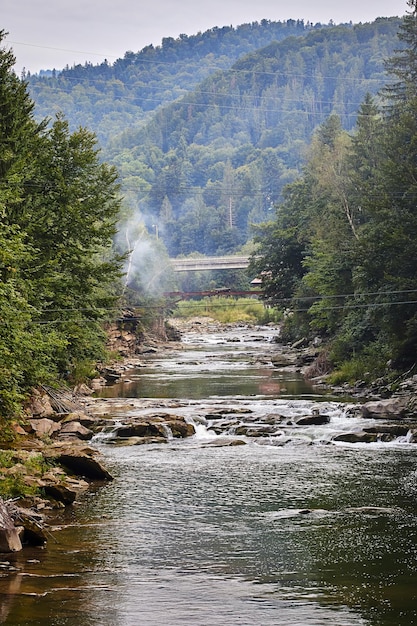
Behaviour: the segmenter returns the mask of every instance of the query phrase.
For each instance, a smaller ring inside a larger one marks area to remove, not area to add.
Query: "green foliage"
[[[103,356],[105,337],[100,323],[106,319],[106,309],[115,303],[112,288],[120,271],[120,260],[111,247],[120,205],[116,171],[100,161],[95,138],[91,132],[81,129],[71,134],[67,123],[60,115],[49,128],[44,124],[36,124],[32,116],[33,107],[24,85],[12,71],[14,58],[7,50],[0,49],[0,94],[2,105],[0,109],[0,398],[0,418],[4,419],[19,413],[21,404],[31,387],[44,383],[68,379],[77,368],[79,362],[94,361]]]
[[[120,128],[135,128],[162,105],[176,100],[187,92],[191,91],[203,80],[218,70],[227,69],[241,56],[287,37],[302,35],[313,28],[326,28],[320,24],[306,25],[302,20],[279,22],[263,20],[236,26],[215,27],[207,31],[190,36],[181,33],[177,39],[169,37],[163,38],[161,46],[148,45],[137,53],[128,50],[123,57],[110,64],[106,61],[95,66],[90,63],[65,68],[62,72],[55,71],[37,76],[26,76],[32,97],[36,102],[37,115],[42,118],[63,111],[73,130],[81,125],[94,129],[103,146],[109,139],[120,133]]]
[[[204,298],[198,301],[193,300],[181,301],[173,312],[174,316],[183,318],[200,317],[208,317],[223,323],[245,322],[263,324],[279,321],[281,316],[273,308],[266,308],[262,302],[249,298],[234,298],[215,296]]]
[[[130,52],[113,64],[78,66],[48,77],[31,77],[29,83],[39,111],[46,116],[60,108],[75,127],[82,122],[95,130],[105,149],[105,158],[120,170],[124,197],[132,209],[143,213],[147,227],[158,223],[160,236],[171,256],[188,255],[196,251],[206,255],[235,253],[253,234],[253,226],[273,218],[273,205],[282,200],[284,188],[298,176],[305,159],[306,148],[315,130],[330,115],[337,112],[342,127],[351,130],[355,122],[357,107],[368,91],[374,93],[385,83],[384,58],[394,51],[398,18],[380,19],[371,24],[332,26],[305,24],[301,21],[251,23],[234,28],[215,28],[192,37],[166,38],[158,49],[150,46],[136,54]],[[344,190],[338,185],[339,198]]]
[[[388,70],[397,80],[384,90],[385,106],[380,110],[368,93],[359,110],[356,129],[348,136],[333,114],[318,128],[313,138],[301,179],[288,187],[274,222],[265,226],[259,238],[258,258],[253,261],[258,273],[265,272],[266,297],[276,303],[291,291],[293,314],[287,315],[283,331],[291,337],[317,332],[329,340],[331,360],[337,369],[330,381],[370,379],[387,373],[387,361],[394,369],[407,370],[415,365],[417,345],[416,281],[417,273],[417,218],[415,207],[417,192],[417,92],[416,87],[417,65],[417,2],[409,0],[410,11],[400,28],[399,37],[403,45],[387,63]],[[294,243],[294,233],[298,242],[304,242],[297,257],[287,255],[289,242]],[[312,300],[304,300],[305,311],[300,310],[306,291]],[[299,278],[295,284],[289,280],[291,273]]]
[[[0,497],[9,498],[23,496],[34,495],[40,492],[39,488],[24,479],[28,476],[40,478],[50,467],[42,454],[35,453],[19,452],[8,450],[0,450]]]
[[[383,341],[379,340],[375,342],[367,345],[363,345],[360,353],[338,363],[335,367],[334,371],[329,375],[327,380],[331,384],[339,384],[344,382],[353,383],[359,381],[364,381],[368,383],[388,374],[393,375],[389,370],[388,363],[392,354],[389,345]],[[335,362],[335,357],[341,346],[336,341],[330,354],[330,358]]]

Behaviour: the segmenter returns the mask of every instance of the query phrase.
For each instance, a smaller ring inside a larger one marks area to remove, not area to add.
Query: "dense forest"
[[[116,169],[100,161],[95,135],[82,128],[70,134],[67,122],[60,116],[51,125],[36,122],[33,115],[33,103],[29,97],[26,86],[13,72],[14,56],[2,46],[0,52],[0,386],[0,423],[3,441],[7,432],[1,419],[18,414],[28,389],[43,383],[74,383],[88,376],[93,364],[105,356],[105,335],[102,324],[109,314],[109,308],[115,306],[114,287],[121,270],[121,260],[112,247],[121,203]],[[0,43],[4,37],[4,32],[0,32]]]
[[[315,132],[301,176],[286,188],[283,201],[277,206],[275,219],[259,227],[258,235],[260,258],[253,261],[253,270],[262,273],[267,300],[293,311],[286,317],[285,330],[287,338],[318,335],[327,339],[327,348],[322,353],[322,371],[336,367],[341,380],[371,379],[398,371],[414,372],[417,364],[417,284],[417,222],[416,207],[417,185],[417,1],[409,0],[410,8],[399,31],[401,46],[387,61],[388,81],[378,102],[368,94],[360,105],[356,124],[352,132],[344,131],[338,115],[331,114]]]
[[[129,53],[113,65],[77,66],[51,78],[31,77],[28,85],[42,115],[61,107],[67,118],[88,124],[103,139],[105,159],[119,169],[125,201],[135,215],[139,215],[150,232],[156,228],[171,256],[186,255],[197,252],[204,254],[225,254],[239,251],[253,235],[252,225],[268,219],[285,186],[299,175],[313,131],[332,113],[337,113],[345,130],[354,127],[358,107],[368,91],[375,95],[387,79],[383,60],[390,56],[397,45],[398,18],[381,18],[370,24],[332,26],[310,25],[294,21],[276,23],[265,21],[236,28],[213,29],[197,36],[165,40],[160,48],[145,49],[137,54]]]
[[[30,93],[36,104],[36,113],[41,119],[63,111],[72,130],[80,125],[93,129],[103,147],[111,137],[128,128],[136,128],[142,125],[156,109],[185,95],[206,78],[219,70],[229,69],[236,60],[250,52],[257,50],[275,41],[279,41],[291,36],[299,36],[311,30],[325,28],[320,24],[313,25],[299,20],[289,20],[282,22],[263,20],[234,28],[230,26],[216,27],[193,36],[183,34],[176,38],[164,37],[160,46],[149,45],[137,53],[128,50],[122,58],[111,64],[106,61],[98,65],[88,63],[38,75],[22,74],[28,82]]]

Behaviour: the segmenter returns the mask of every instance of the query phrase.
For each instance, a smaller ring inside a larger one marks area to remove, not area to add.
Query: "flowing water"
[[[267,356],[275,350],[270,329],[187,334],[184,349],[153,357],[145,367],[127,372],[125,382],[104,391],[102,401],[120,421],[155,412],[182,415],[196,426],[196,435],[185,440],[169,439],[167,443],[130,446],[112,445],[111,431],[95,440],[116,480],[88,494],[61,519],[46,548],[26,550],[2,565],[5,575],[0,578],[0,623],[11,625],[74,626],[273,626],[404,626],[417,623],[417,449],[405,436],[386,443],[342,444],[335,441],[336,434],[359,429],[364,423],[347,402],[317,394],[296,372],[284,372],[272,367]],[[296,425],[298,417],[319,415],[329,418],[321,425]],[[246,445],[224,445],[239,442]]]

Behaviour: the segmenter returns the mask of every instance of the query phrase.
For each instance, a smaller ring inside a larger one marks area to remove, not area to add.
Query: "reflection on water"
[[[101,397],[115,397],[180,398],[201,399],[214,396],[246,396],[261,395],[273,397],[301,397],[319,393],[295,368],[281,369],[274,368],[268,356],[277,351],[273,339],[277,332],[265,327],[258,333],[240,330],[240,334],[234,331],[209,335],[195,333],[186,336],[184,344],[187,349],[171,353],[169,358],[152,357],[147,359],[146,367],[129,371],[120,383],[105,388],[97,394]]]
[[[245,446],[217,447],[205,427],[197,437],[156,445],[119,447],[97,442],[116,480],[69,509],[46,549],[29,551],[12,557],[18,574],[0,577],[0,594],[3,623],[11,625],[80,626],[255,626],[406,626],[417,623],[417,468],[415,446],[403,443],[348,446],[314,443],[323,440],[306,437],[277,448],[267,438],[248,440]],[[253,408],[252,419],[274,408],[289,415],[312,408],[312,402],[261,397],[259,390],[249,398],[240,397],[234,404]],[[222,403],[218,399],[189,401],[190,416],[206,407],[233,406],[233,397]],[[155,359],[159,378],[171,377],[180,354],[165,364]],[[345,427],[346,421],[330,403],[324,407],[339,425]],[[260,365],[258,372],[266,369],[265,385],[270,384],[269,369]],[[277,384],[276,372],[272,369],[273,384]],[[178,395],[185,398],[181,382]],[[201,350],[197,362],[205,360]],[[245,378],[245,367],[238,374]]]

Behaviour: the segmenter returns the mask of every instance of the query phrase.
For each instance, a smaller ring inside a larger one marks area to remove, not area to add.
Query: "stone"
[[[174,438],[184,438],[192,436],[195,434],[195,429],[193,425],[181,420],[172,420],[167,422],[166,421],[166,426],[170,429]]]
[[[302,416],[294,420],[295,424],[300,426],[315,425],[322,425],[330,423],[330,417],[326,415],[322,415],[318,414],[319,415]]]
[[[71,505],[75,500],[77,495],[77,491],[67,485],[58,483],[52,483],[50,484],[45,484],[44,489],[46,495],[66,505]]]
[[[237,446],[246,445],[246,442],[240,439],[232,439],[219,437],[219,438],[214,439],[204,444],[204,447],[210,446],[211,447],[230,447]]]
[[[372,443],[378,441],[378,435],[375,433],[369,433],[362,431],[357,432],[348,432],[339,434],[333,437],[332,441],[336,441],[348,443]]]
[[[284,368],[287,367],[294,365],[294,360],[284,355],[275,355],[271,357],[271,361],[274,367]]]
[[[91,439],[94,435],[93,431],[87,428],[81,424],[77,421],[72,421],[63,425],[59,433],[60,438],[67,437],[75,437],[82,440],[87,440]]]
[[[120,438],[143,437],[156,437],[161,435],[167,437],[161,431],[159,424],[150,423],[146,421],[140,422],[134,422],[127,425],[123,425],[116,428],[114,432],[114,436]]]
[[[388,417],[391,419],[399,419],[403,417],[406,411],[407,403],[405,399],[397,397],[365,403],[362,407],[362,416],[366,418],[383,419]]]
[[[29,423],[34,433],[39,437],[46,436],[50,436],[57,432],[61,429],[61,425],[53,420],[46,418],[39,419],[30,419]]]
[[[113,480],[113,478],[103,465],[94,457],[94,453],[92,454],[83,449],[79,450],[73,450],[69,449],[54,455],[54,460],[62,465],[75,475],[84,477],[93,480]]]
[[[44,516],[37,511],[16,505],[12,505],[11,510],[11,514],[15,524],[19,524],[23,531],[22,533],[23,543],[36,546],[44,545],[47,541],[44,525]]]
[[[31,414],[35,417],[43,417],[53,415],[54,411],[50,402],[49,398],[47,394],[43,394],[38,390],[34,389],[30,398],[27,408],[30,414]]]

